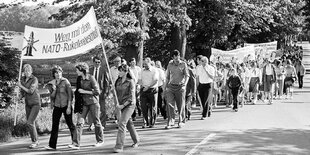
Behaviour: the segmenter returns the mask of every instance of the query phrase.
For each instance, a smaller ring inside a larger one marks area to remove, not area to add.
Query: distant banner
[[[23,47],[22,50],[22,59],[51,59],[68,57],[84,53],[98,45],[102,42],[93,6],[84,17],[77,22],[69,26],[61,28],[51,29],[46,29],[38,28],[27,26],[25,27]]]
[[[266,58],[270,59],[269,58],[273,59],[272,53],[276,51],[277,51],[277,41],[273,41],[275,42],[261,43],[254,44],[246,43],[245,42],[245,46],[254,46],[256,58],[260,59],[261,58]]]
[[[222,62],[227,63],[232,62],[236,62],[240,63],[241,62],[245,62],[249,60],[253,60],[255,59],[255,55],[254,46],[246,46],[248,47],[239,48],[234,50],[226,51],[221,50],[213,48],[211,50],[213,55],[216,62]]]

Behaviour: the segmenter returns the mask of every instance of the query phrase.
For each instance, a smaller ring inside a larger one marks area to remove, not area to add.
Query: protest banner
[[[97,45],[101,45],[102,41],[94,10],[92,7],[85,16],[77,22],[69,26],[61,28],[51,29],[45,29],[25,26],[24,39],[22,51],[22,59],[54,59],[68,57],[73,56],[78,54],[82,54],[93,48]]]
[[[249,46],[254,46],[255,53],[256,59],[259,58],[275,59],[274,58],[274,56],[272,56],[272,53],[276,51],[277,51],[277,41],[273,41],[275,42],[261,43],[245,43],[244,47]]]
[[[254,46],[246,46],[248,47],[239,48],[234,50],[226,51],[221,50],[213,48],[211,48],[212,55],[214,56],[216,62],[222,62],[226,63],[233,62],[237,62],[239,63],[244,62],[250,60],[254,60],[255,56]]]

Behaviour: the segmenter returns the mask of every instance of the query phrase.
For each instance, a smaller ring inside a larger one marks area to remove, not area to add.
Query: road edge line
[[[198,151],[198,149],[197,148],[201,145],[205,144],[212,138],[217,134],[214,133],[209,134],[207,137],[206,137],[198,144],[192,149],[184,155],[192,155]]]

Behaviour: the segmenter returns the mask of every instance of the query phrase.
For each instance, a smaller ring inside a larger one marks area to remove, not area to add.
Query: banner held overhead
[[[84,17],[77,22],[69,26],[61,28],[53,29],[46,29],[38,28],[27,26],[25,27],[24,38],[22,53],[22,59],[52,59],[68,57],[84,53],[98,45],[102,43],[99,29],[97,25],[97,22],[93,6]]]

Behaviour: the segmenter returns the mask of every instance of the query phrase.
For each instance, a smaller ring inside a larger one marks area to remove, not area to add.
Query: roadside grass
[[[25,106],[24,102],[20,102],[17,107],[17,119],[16,126],[14,126],[15,106],[15,104],[11,104],[11,105],[4,109],[0,109],[0,143],[3,142],[14,141],[14,138],[21,137],[29,136],[27,127],[25,110]],[[49,99],[45,99],[43,95],[42,106],[38,116],[36,119],[36,127],[39,135],[49,134],[52,128],[52,114],[53,110],[50,107],[49,103]],[[115,108],[114,103],[114,99],[112,93],[110,93],[108,97],[105,99],[107,115],[108,118],[114,118],[114,112]],[[59,130],[66,129],[67,127],[64,117],[61,117],[60,123]],[[77,115],[73,114],[73,121],[75,125],[76,123]],[[73,99],[73,103],[74,105],[74,101]]]
[[[25,105],[23,104],[19,104],[17,110],[17,119],[16,126],[14,126],[14,120],[15,110],[14,106],[11,106],[5,109],[0,112],[0,142],[5,142],[14,140],[15,137],[20,137],[29,136],[28,130],[27,127],[25,109]],[[36,120],[36,127],[39,135],[50,133],[52,126],[52,109],[49,107],[42,107]],[[67,126],[63,117],[62,116],[60,123],[60,130],[63,129],[67,128]]]

